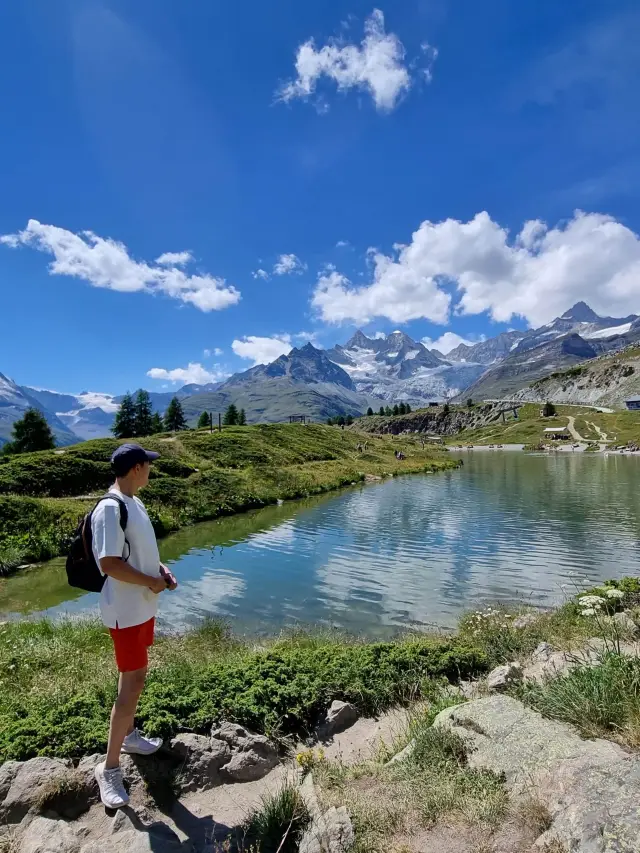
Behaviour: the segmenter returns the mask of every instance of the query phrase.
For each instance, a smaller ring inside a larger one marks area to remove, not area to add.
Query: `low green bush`
[[[43,452],[16,456],[7,464],[0,467],[0,494],[11,494],[35,496],[61,497],[86,494],[107,488],[113,483],[113,475],[109,461],[99,462],[64,453]]]
[[[351,702],[365,715],[418,695],[426,678],[462,679],[488,670],[486,655],[471,645],[452,640],[419,637],[396,642],[376,643],[330,642],[278,644],[266,653],[234,653],[203,665],[199,663],[201,651],[153,668],[139,706],[139,721],[148,733],[168,737],[185,730],[207,733],[214,723],[226,718],[268,735],[303,735],[312,729],[327,706],[336,698]],[[25,666],[23,657],[7,648],[0,674],[6,690],[0,699],[0,760],[23,760],[36,755],[80,756],[88,752],[104,749],[111,703],[115,692],[115,678],[108,672],[103,682],[95,679],[79,688],[75,680],[64,685],[47,682],[36,691],[29,687],[29,675],[18,692],[6,688],[17,668]],[[47,639],[44,635],[37,642],[55,643],[56,627]]]

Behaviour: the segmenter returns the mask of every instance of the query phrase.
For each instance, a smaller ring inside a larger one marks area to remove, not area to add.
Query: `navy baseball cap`
[[[147,450],[135,443],[124,443],[117,448],[112,455],[111,462],[113,468],[116,474],[125,474],[137,464],[143,464],[146,462],[151,462],[159,458],[160,454],[156,452]]]

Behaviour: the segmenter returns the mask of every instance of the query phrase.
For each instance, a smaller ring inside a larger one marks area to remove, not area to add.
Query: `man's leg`
[[[119,766],[121,750],[125,737],[133,731],[133,725],[138,701],[144,687],[147,671],[147,666],[133,671],[120,673],[118,695],[112,710],[110,725],[107,755],[105,765],[106,769],[112,769]]]

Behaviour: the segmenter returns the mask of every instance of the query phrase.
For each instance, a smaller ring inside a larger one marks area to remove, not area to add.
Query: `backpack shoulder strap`
[[[104,500],[110,499],[114,500],[118,503],[120,511],[120,524],[121,528],[125,533],[128,521],[128,509],[126,503],[119,496],[112,492],[108,492],[99,499],[94,507],[94,509]]]

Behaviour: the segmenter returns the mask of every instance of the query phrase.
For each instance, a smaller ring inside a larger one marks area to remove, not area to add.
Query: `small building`
[[[640,410],[640,396],[637,396],[626,399],[625,403],[628,410]]]
[[[548,427],[550,428],[545,428],[544,433],[545,438],[548,438],[554,440],[567,440],[571,438],[570,432],[567,427]]]
[[[440,402],[436,401],[429,401],[429,404],[428,402],[429,407],[437,407],[441,405]]]
[[[301,423],[306,424],[308,420],[308,416],[304,415],[289,415],[289,423]]]

